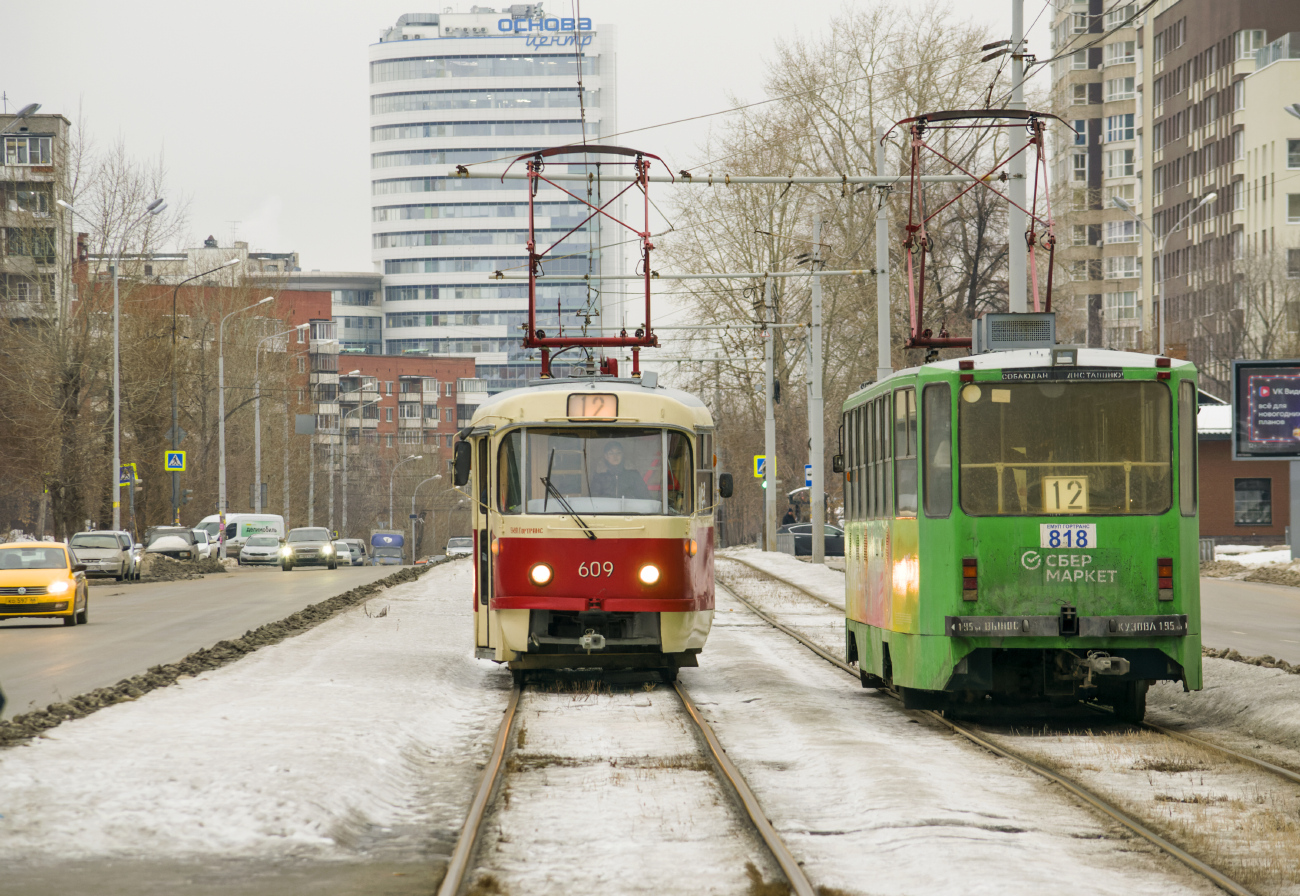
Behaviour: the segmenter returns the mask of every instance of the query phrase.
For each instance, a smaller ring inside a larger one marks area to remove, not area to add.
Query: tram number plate
[[[1040,524],[1040,548],[1061,549],[1091,549],[1097,547],[1096,524]]]
[[[1043,512],[1065,514],[1088,513],[1088,482],[1086,477],[1077,476],[1071,477],[1050,477],[1046,476],[1042,478],[1043,502]]]
[[[614,570],[614,563],[607,561],[603,562],[593,561],[589,563],[585,562],[580,564],[578,571],[579,577],[612,577]]]

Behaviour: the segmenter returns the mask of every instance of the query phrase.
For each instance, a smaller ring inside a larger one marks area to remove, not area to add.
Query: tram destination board
[[[1300,359],[1284,360],[1234,361],[1232,365],[1233,459],[1300,460]]]
[[[1026,382],[1063,380],[1086,381],[1117,381],[1123,379],[1123,370],[1119,368],[1107,368],[1065,367],[1056,367],[1014,368],[1002,369],[1002,381],[1021,381]]]

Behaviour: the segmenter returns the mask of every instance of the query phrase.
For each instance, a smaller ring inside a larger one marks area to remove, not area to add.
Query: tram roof
[[[1012,368],[1053,367],[1053,350],[1072,349],[1077,350],[1076,368],[1155,368],[1158,355],[1072,346],[1057,346],[1053,348],[1041,348],[988,352],[965,357],[948,359],[894,371],[888,379],[912,375],[927,370],[959,371],[959,362],[973,362],[973,370]],[[1191,367],[1193,362],[1177,359],[1169,359],[1170,369]],[[861,388],[865,388],[876,383],[867,383]]]
[[[515,415],[499,413],[504,407],[537,398],[542,395],[590,392],[625,394],[640,398],[672,401],[684,408],[687,417],[702,425],[711,425],[711,416],[706,405],[695,394],[655,384],[647,384],[639,379],[594,376],[596,377],[576,377],[532,382],[527,386],[505,391],[492,396],[475,410],[474,417],[497,416],[510,417]]]

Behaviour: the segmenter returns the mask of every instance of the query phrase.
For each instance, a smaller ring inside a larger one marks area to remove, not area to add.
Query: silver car
[[[243,565],[275,565],[280,563],[281,543],[275,535],[254,535],[247,538],[241,548],[238,557],[238,564]]]
[[[78,563],[85,565],[85,574],[87,578],[98,577],[113,577],[119,582],[131,575],[132,565],[131,551],[116,531],[88,531],[74,534],[70,540],[68,545]]]

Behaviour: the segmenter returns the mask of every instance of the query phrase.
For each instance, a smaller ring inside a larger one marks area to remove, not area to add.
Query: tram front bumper
[[[1068,636],[1081,638],[1152,637],[1184,637],[1188,635],[1188,615],[1182,614],[1116,616],[1061,616],[945,616],[945,636],[961,638],[1052,637]]]

